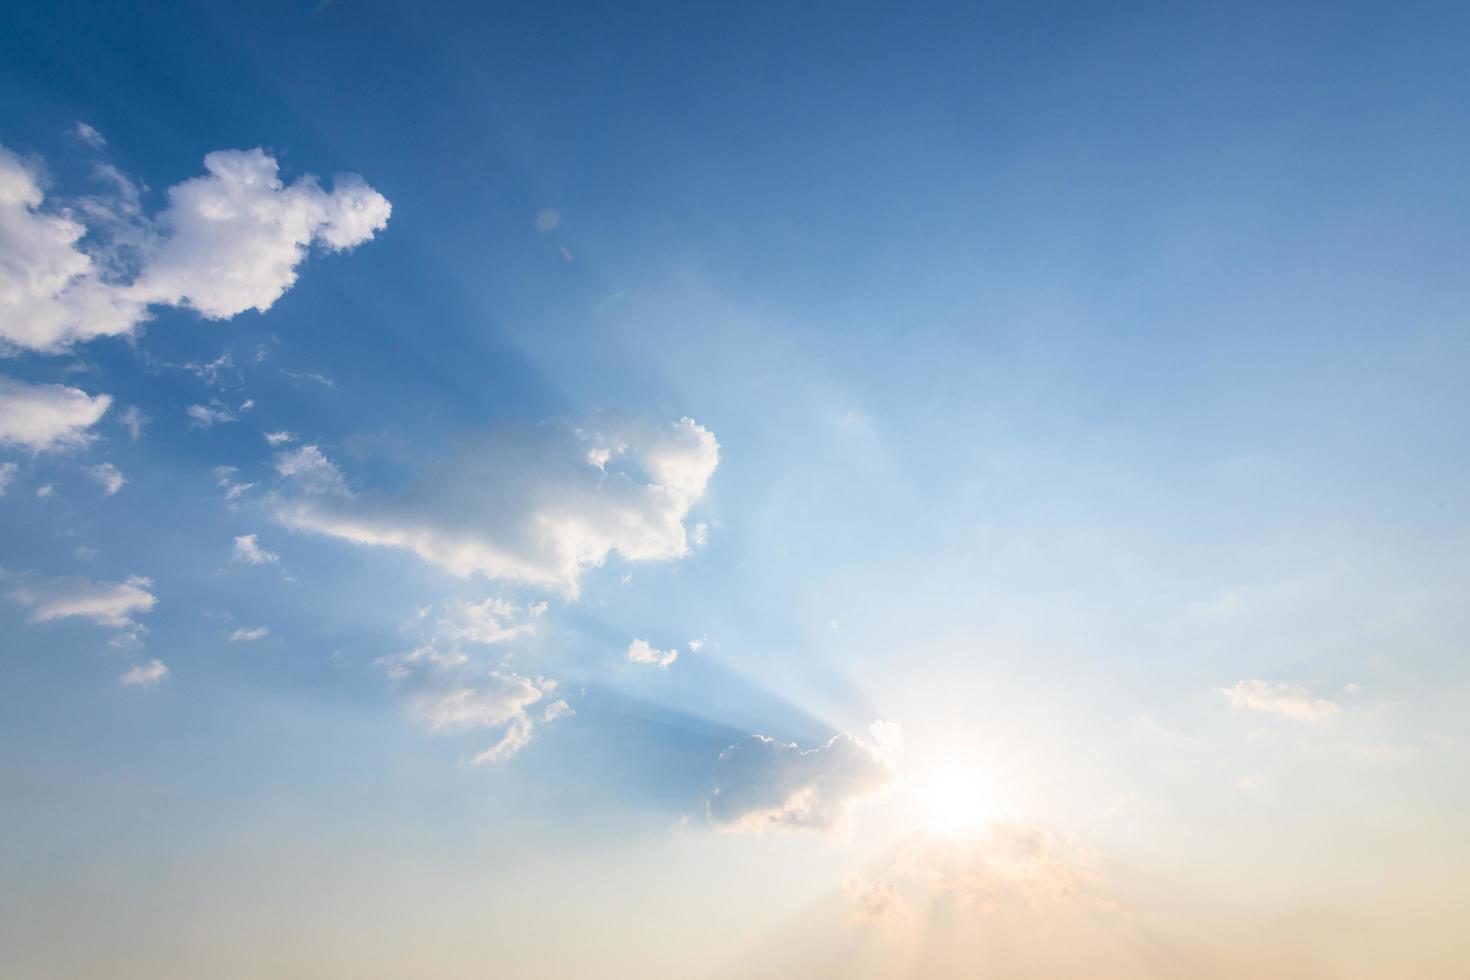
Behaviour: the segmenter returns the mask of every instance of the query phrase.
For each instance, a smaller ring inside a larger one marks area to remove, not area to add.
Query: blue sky
[[[1453,5],[1284,4],[776,5],[335,3],[16,4],[0,20],[0,971],[12,976],[739,976],[972,976],[978,962],[1025,977],[1077,975],[1065,948],[1100,976],[1441,976],[1470,958],[1450,911],[1465,899],[1467,784],[1467,292],[1466,12]]]

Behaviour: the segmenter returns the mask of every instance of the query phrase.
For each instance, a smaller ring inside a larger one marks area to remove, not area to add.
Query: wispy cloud
[[[1337,714],[1342,708],[1335,702],[1314,696],[1297,686],[1258,679],[1241,680],[1231,687],[1220,689],[1220,693],[1228,699],[1233,708],[1250,710],[1274,714],[1295,720],[1316,723]]]
[[[137,635],[143,628],[133,617],[149,612],[156,604],[158,598],[151,592],[152,580],[141,576],[132,576],[121,582],[99,582],[77,577],[51,578],[22,574],[10,574],[5,577],[14,583],[8,593],[11,599],[31,609],[30,618],[33,622],[44,623],[66,618],[82,618],[103,626]]]
[[[279,555],[263,548],[259,545],[258,534],[252,533],[234,538],[232,557],[234,561],[257,566],[267,564],[274,564],[279,562]]]

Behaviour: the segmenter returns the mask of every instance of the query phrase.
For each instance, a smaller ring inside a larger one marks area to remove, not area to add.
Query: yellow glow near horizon
[[[973,828],[992,816],[993,802],[989,786],[979,771],[971,767],[950,766],[935,771],[922,783],[920,797],[926,821],[931,828],[948,833],[952,833]]]

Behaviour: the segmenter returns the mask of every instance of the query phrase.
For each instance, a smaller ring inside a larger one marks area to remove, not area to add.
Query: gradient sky
[[[1470,10],[1459,4],[514,4],[203,1],[190,3],[6,3],[0,14],[0,974],[7,978],[893,977],[1444,978],[1470,974],[1470,657],[1470,277]]]

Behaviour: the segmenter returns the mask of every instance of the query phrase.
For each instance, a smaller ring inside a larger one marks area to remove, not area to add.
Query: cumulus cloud
[[[1301,687],[1258,679],[1240,681],[1232,687],[1220,689],[1220,693],[1228,699],[1233,708],[1270,713],[1295,720],[1315,723],[1326,719],[1342,710],[1338,704],[1330,700],[1314,697]]]
[[[231,633],[229,637],[229,642],[247,642],[260,639],[268,635],[270,631],[268,627],[263,626],[249,629],[243,628],[238,628]]]
[[[556,687],[555,682],[542,678],[533,679],[519,674],[492,671],[478,684],[455,686],[449,690],[423,694],[416,699],[417,712],[437,731],[501,728],[501,738],[473,757],[472,762],[478,764],[508,760],[532,740],[533,723],[527,709]]]
[[[30,608],[30,620],[43,623],[70,617],[82,618],[104,626],[134,634],[141,631],[141,625],[132,617],[149,612],[157,602],[156,597],[149,590],[152,586],[151,579],[135,575],[121,582],[97,582],[81,578],[44,579],[38,576],[6,576],[16,583],[8,592],[10,599]]]
[[[224,319],[251,309],[264,312],[296,281],[300,264],[314,245],[329,251],[345,251],[368,240],[385,227],[391,213],[390,202],[355,175],[339,175],[328,192],[312,174],[286,185],[275,159],[260,149],[215,151],[204,158],[205,174],[169,188],[167,207],[150,221],[138,211],[126,217],[143,228],[126,238],[137,255],[127,264],[86,241],[90,229],[71,212],[48,210],[38,173],[10,151],[0,146],[0,342],[13,349],[56,352],[95,337],[131,335],[155,305],[189,307],[209,319]],[[96,205],[80,209],[90,218],[116,220],[115,209]]]
[[[68,213],[48,213],[40,210],[44,196],[37,173],[11,151],[0,146],[0,349],[25,349],[54,352],[91,337],[129,333],[144,314],[144,306],[123,296],[116,286],[103,280],[103,265],[78,246],[88,229]]]
[[[13,462],[8,462],[0,465],[0,496],[4,496],[18,469],[17,464]]]
[[[116,494],[128,481],[117,467],[110,463],[102,463],[86,468],[87,475],[100,485],[108,496]]]
[[[280,557],[275,553],[260,547],[257,534],[254,533],[235,537],[232,556],[232,560],[256,566],[260,565],[278,563]]]
[[[707,801],[708,816],[719,829],[756,833],[768,830],[799,830],[830,831],[840,827],[852,802],[883,790],[898,778],[892,764],[897,725],[879,722],[873,726],[874,740],[871,745],[843,731],[821,746],[803,751],[794,743],[783,743],[763,735],[752,735],[726,749],[720,756],[715,790]]]
[[[155,658],[144,665],[134,665],[120,677],[120,683],[127,685],[146,687],[156,684],[168,675],[169,670],[163,662]]]
[[[661,668],[665,668],[675,662],[678,656],[678,651],[673,649],[665,651],[652,648],[647,640],[635,639],[630,645],[627,652],[628,659],[635,663],[656,665]]]
[[[293,433],[283,430],[265,433],[264,437],[268,444],[272,446],[277,446],[292,442],[296,437]]]
[[[287,526],[337,537],[354,543],[407,549],[458,576],[480,575],[560,588],[574,596],[582,570],[602,564],[613,552],[630,561],[667,560],[686,556],[690,546],[683,519],[702,497],[719,458],[715,435],[688,418],[658,426],[601,416],[581,427],[546,425],[529,429],[501,428],[468,445],[446,461],[426,469],[406,492],[392,497],[350,492],[339,470],[313,445],[277,457],[277,470],[292,485],[277,497],[277,517]]]
[[[576,713],[564,699],[557,699],[546,706],[543,715],[543,721],[549,723],[564,717],[572,716]]]
[[[225,499],[232,502],[258,484],[254,482],[236,482],[235,477],[239,472],[237,467],[231,466],[217,466],[212,471],[217,486],[225,491]]]
[[[55,384],[33,384],[0,377],[0,445],[19,447],[35,453],[70,450],[86,446],[96,437],[90,430],[108,410],[113,399],[107,394],[92,396],[79,389]]]

